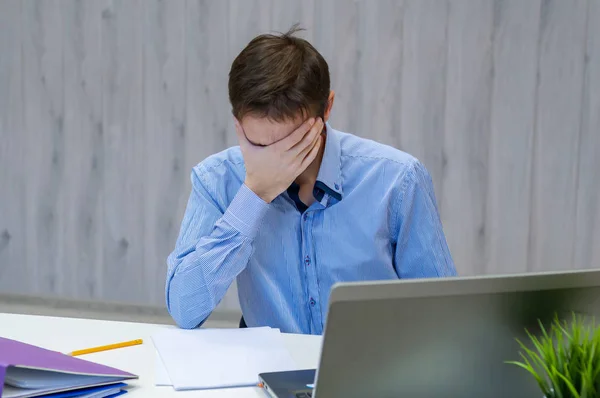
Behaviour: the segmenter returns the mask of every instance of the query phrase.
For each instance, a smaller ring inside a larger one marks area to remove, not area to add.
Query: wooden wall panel
[[[529,1],[511,0],[496,3],[494,18],[494,38],[493,61],[494,78],[492,92],[492,111],[490,129],[489,158],[489,173],[487,177],[486,233],[484,242],[486,246],[485,273],[510,273],[521,272],[527,268],[529,236],[529,208],[531,189],[531,159],[533,152],[533,135],[535,126],[536,82],[538,59],[539,26],[541,1]],[[515,65],[519,65],[519,73],[515,73]]]
[[[301,2],[297,1],[293,2],[284,2],[276,0],[271,0],[270,7],[270,18],[269,25],[265,31],[282,32],[286,32],[295,24],[299,23],[304,30],[297,35],[314,43],[315,22],[314,24],[315,12],[315,3],[320,0],[306,0]]]
[[[485,262],[485,237],[486,233],[485,216],[487,196],[488,151],[493,73],[492,67],[493,39],[493,11],[492,2],[449,2],[447,71],[446,80],[444,149],[448,161],[444,161],[441,212],[450,247],[459,272],[463,274],[476,274]]]
[[[186,110],[185,137],[186,141],[185,180],[189,183],[189,172],[193,166],[209,155],[225,148],[229,140],[227,135],[236,134],[229,128],[233,128],[232,117],[228,100],[227,83],[229,69],[233,55],[229,50],[229,34],[227,22],[229,16],[229,3],[223,1],[219,2],[192,0],[188,0],[186,4],[185,69]],[[216,39],[206,40],[211,37]]]
[[[162,306],[164,302],[165,259],[173,247],[190,189],[189,170],[207,156],[236,143],[227,91],[227,77],[232,60],[255,34],[286,30],[297,21],[308,30],[299,34],[310,40],[328,61],[336,97],[331,126],[398,147],[418,157],[431,172],[448,241],[460,274],[475,274],[600,267],[600,3],[595,0],[518,0],[465,2],[441,0],[337,0],[284,2],[273,0],[100,0],[96,1],[56,0],[0,0],[0,229],[0,291]],[[235,283],[219,308],[223,310],[238,310]]]
[[[104,185],[103,250],[104,261],[102,273],[104,296],[113,300],[142,303],[146,302],[145,272],[154,267],[147,266],[144,254],[146,222],[156,222],[156,214],[149,219],[144,214],[146,199],[144,189],[147,179],[154,178],[145,166],[144,145],[144,83],[143,44],[146,40],[143,36],[143,4],[148,4],[141,0],[114,0],[102,11],[103,105]],[[159,112],[155,109],[148,112]]]
[[[552,270],[572,268],[574,244],[578,156],[580,137],[583,88],[584,52],[586,45],[586,19],[588,2],[584,0],[575,0],[570,2],[554,1],[543,1],[541,10],[536,121],[533,155],[532,197],[530,210],[531,224],[529,270]]]
[[[347,131],[376,140],[400,148],[401,138],[401,107],[403,96],[402,86],[403,82],[403,37],[404,33],[403,24],[407,20],[403,11],[405,5],[405,1],[387,0],[373,3],[361,2],[358,11],[358,25],[355,62],[344,62],[339,66],[348,67],[347,73],[355,67],[359,68],[345,80],[333,81],[339,93],[338,98],[347,99],[348,105],[338,102],[335,107],[336,115],[341,116],[351,114],[355,117],[348,121],[349,125]]]
[[[26,162],[26,138],[23,128],[22,58],[21,45],[23,31],[20,19],[22,4],[20,0],[0,1],[0,63],[0,230],[0,291],[14,293],[21,290],[33,291],[32,279],[28,277],[29,265],[27,261],[27,229],[24,220],[26,212],[26,187],[27,181],[23,176],[22,170]]]
[[[65,212],[65,154],[66,140],[64,128],[64,91],[63,42],[62,31],[63,17],[60,0],[37,1],[23,0],[22,5],[22,73],[24,122],[22,134],[27,143],[22,178],[26,180],[27,188],[26,204],[27,210],[23,217],[27,230],[26,247],[29,276],[32,283],[31,292],[35,294],[62,295],[66,282],[63,276],[68,273],[66,253],[76,248],[66,241],[64,232],[67,216]]]
[[[336,93],[335,100],[330,122],[338,129],[350,132],[356,132],[362,116],[355,114],[361,100],[354,100],[359,89],[361,56],[359,46],[361,23],[360,13],[362,9],[359,1],[332,0],[330,1],[316,2],[315,23],[320,27],[315,30],[315,46],[328,61],[332,84],[332,88]],[[344,8],[343,14],[337,11]]]
[[[581,135],[579,146],[579,162],[577,186],[577,192],[576,231],[574,237],[575,243],[574,268],[600,268],[600,2],[591,0],[587,13],[587,37],[585,57],[584,93],[583,97]]]
[[[426,165],[432,176],[439,208],[443,202],[443,179],[445,163],[444,138],[440,131],[444,131],[448,47],[447,43],[449,2],[436,0],[412,0],[407,2],[404,10],[401,100],[390,98],[390,104],[385,113],[379,113],[379,119],[388,120],[393,118],[385,114],[396,114],[394,125],[386,128],[390,130],[400,127],[396,134],[400,138],[399,147],[415,156]],[[396,71],[400,68],[393,68],[386,74],[394,79],[400,75]]]
[[[105,164],[102,89],[102,13],[108,3],[102,1],[61,3],[63,19],[62,29],[64,84],[64,132],[65,140],[64,163],[64,199],[61,203],[65,218],[64,240],[61,244],[66,247],[66,253],[63,276],[64,280],[64,295],[70,298],[89,299],[100,299],[104,297],[102,272],[103,266],[104,168]]]
[[[143,168],[147,173],[143,181],[145,229],[143,247],[144,253],[143,280],[146,298],[149,302],[159,302],[164,299],[163,289],[165,282],[166,268],[165,253],[171,252],[173,244],[172,239],[179,232],[181,194],[186,188],[185,180],[181,177],[190,171],[185,166],[186,142],[186,92],[185,35],[186,5],[185,0],[173,0],[169,1],[153,0],[146,1],[143,25],[144,117],[143,137],[144,141],[144,153]],[[147,217],[150,213],[155,216]]]

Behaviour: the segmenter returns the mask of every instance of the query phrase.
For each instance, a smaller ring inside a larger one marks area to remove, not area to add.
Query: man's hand
[[[283,139],[270,145],[262,147],[251,144],[248,140],[239,121],[235,120],[235,126],[246,169],[245,185],[266,202],[269,203],[286,190],[299,175],[311,164],[318,154],[322,141],[321,133],[324,124],[321,118],[311,118],[305,122],[292,133]]]

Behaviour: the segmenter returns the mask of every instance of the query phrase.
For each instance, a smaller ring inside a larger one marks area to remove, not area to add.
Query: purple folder
[[[0,337],[0,397],[10,397],[21,398],[41,396],[53,392],[67,391],[87,387],[116,383],[130,379],[136,379],[136,375],[58,352]]]

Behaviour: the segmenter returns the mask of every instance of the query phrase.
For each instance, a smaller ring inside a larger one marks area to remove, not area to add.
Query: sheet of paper
[[[155,386],[173,386],[169,376],[165,366],[157,350],[155,360]],[[278,333],[280,332],[280,329],[272,328],[271,331]]]
[[[172,384],[166,369],[162,361],[157,351],[155,359],[155,386],[171,386]]]
[[[205,389],[214,388],[250,386],[258,384],[258,373],[293,370],[297,368],[285,346],[279,330],[268,328],[249,328],[245,329],[202,329],[190,330],[172,329],[164,330],[152,336],[153,341],[175,390]],[[167,380],[161,376],[161,383]],[[157,383],[159,373],[157,369]]]
[[[173,386],[169,376],[165,366],[158,352],[156,352],[155,361],[155,386]],[[273,328],[272,331],[279,333],[280,329]],[[315,387],[310,387],[313,388]]]

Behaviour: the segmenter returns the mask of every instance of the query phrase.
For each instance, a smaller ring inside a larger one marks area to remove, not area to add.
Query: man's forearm
[[[183,328],[193,328],[202,324],[218,304],[235,278],[247,265],[253,250],[252,244],[262,220],[269,206],[245,186],[242,186],[225,213],[215,224],[210,234],[186,243],[180,243],[174,252],[169,256],[168,263],[169,267],[166,285],[167,308],[178,325]],[[194,222],[193,217],[189,222]]]
[[[194,328],[202,324],[218,304],[235,278],[246,266],[252,251],[251,242],[240,236],[220,241],[217,245],[211,244],[207,241],[215,239],[214,235],[201,240],[198,244],[198,248],[181,259],[168,260],[178,262],[168,282],[166,291],[167,307],[171,315],[178,325],[183,328]]]

